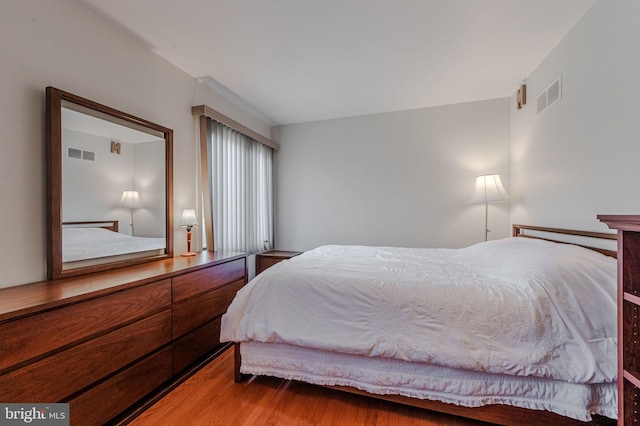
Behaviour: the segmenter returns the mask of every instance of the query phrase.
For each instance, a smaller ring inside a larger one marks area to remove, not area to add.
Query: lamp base
[[[180,255],[183,257],[188,257],[197,255],[197,253],[193,252],[186,252]]]

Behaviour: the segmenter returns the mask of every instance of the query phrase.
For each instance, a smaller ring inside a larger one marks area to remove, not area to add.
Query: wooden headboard
[[[539,239],[562,243],[572,244],[593,250],[612,257],[617,258],[617,251],[588,245],[589,244],[579,244],[568,241],[564,241],[554,238],[548,234],[568,235],[598,240],[617,240],[617,234],[613,233],[608,233],[585,231],[572,230],[556,228],[543,227],[524,225],[517,225],[513,224],[513,237],[522,237]],[[525,233],[526,230],[538,233],[544,233],[544,236],[534,234],[534,235]]]
[[[86,221],[64,222],[62,223],[63,227],[67,226],[68,227],[75,227],[73,226],[82,227],[94,227],[103,228],[115,232],[119,231],[118,225],[120,221],[114,220],[116,221]]]

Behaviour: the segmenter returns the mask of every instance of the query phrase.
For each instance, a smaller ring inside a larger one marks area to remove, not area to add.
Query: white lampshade
[[[142,208],[143,206],[140,200],[138,191],[128,190],[124,190],[120,202],[121,206],[129,208]]]
[[[496,174],[492,175],[484,175],[476,177],[473,195],[469,201],[470,204],[503,201],[509,200],[509,196],[505,190],[501,182],[500,176]]]
[[[184,209],[182,213],[181,221],[179,226],[184,227],[189,227],[198,226],[198,221],[196,216],[195,209],[190,208],[188,209]]]

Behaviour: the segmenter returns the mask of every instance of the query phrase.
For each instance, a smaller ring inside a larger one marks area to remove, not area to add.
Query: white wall
[[[640,56],[635,53],[640,45],[640,2],[634,0],[598,1],[559,45],[528,78],[529,104],[519,112],[505,99],[279,127],[273,136],[283,147],[277,154],[277,247],[304,250],[325,243],[375,244],[453,247],[466,245],[483,239],[483,206],[467,204],[476,174],[499,172],[512,197],[510,222],[604,230],[594,217],[600,213],[639,213],[640,203],[636,182],[640,181],[640,143],[636,140],[640,134]],[[178,218],[183,208],[198,206],[196,126],[190,112],[191,105],[206,104],[268,137],[270,127],[151,52],[145,45],[75,0],[0,1],[0,137],[2,148],[0,159],[0,288],[40,280],[46,277],[44,115],[44,87],[52,85],[174,129],[174,217]],[[535,113],[535,96],[560,73],[563,78],[563,100],[538,118]],[[509,234],[509,205],[490,205],[491,239]],[[177,255],[186,249],[182,228],[174,229]]]
[[[130,210],[119,206],[122,191],[126,189],[133,189],[134,175],[134,158],[133,145],[122,142],[121,156],[110,153],[111,139],[105,137],[93,135],[69,129],[63,129],[62,184],[62,201],[63,205],[62,216],[62,222],[97,220],[118,220],[121,233],[131,234],[130,223]],[[68,147],[91,151],[95,153],[95,161],[70,158],[66,155]]]
[[[0,138],[2,149],[0,156],[0,268],[0,288],[41,280],[46,278],[45,195],[44,88],[53,86],[174,129],[174,216],[178,220],[183,208],[196,206],[197,169],[195,120],[191,117],[191,107],[206,100],[209,105],[258,132],[269,136],[269,126],[250,116],[185,73],[156,55],[142,43],[75,0],[43,0],[13,1],[0,1]],[[187,251],[184,230],[175,226],[175,254]]]
[[[160,142],[151,142],[132,144],[134,152],[134,172],[132,188],[139,191],[142,208],[133,210],[135,229],[135,235],[141,237],[165,237],[165,177],[164,168],[157,166],[165,163],[164,140]]]
[[[282,145],[276,156],[276,246],[281,249],[306,250],[322,244],[356,244],[422,247],[460,247],[484,240],[484,205],[468,205],[476,174],[499,173],[509,191],[509,99],[494,100],[283,126],[273,128],[273,138]],[[490,205],[490,240],[509,235],[508,204]]]
[[[636,214],[640,212],[640,164],[640,56],[638,52],[640,45],[640,3],[636,0],[599,0],[527,79],[529,97],[527,106],[518,112],[511,108],[511,168],[512,222],[590,230],[607,231],[606,226],[597,221],[596,214]],[[558,75],[562,75],[563,99],[537,117],[535,99]]]

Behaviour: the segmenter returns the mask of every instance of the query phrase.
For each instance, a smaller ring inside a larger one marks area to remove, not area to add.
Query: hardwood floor
[[[161,425],[201,426],[208,425],[350,425],[454,426],[469,425],[486,425],[484,423],[433,412],[297,382],[267,377],[255,377],[238,385],[233,378],[233,352],[231,348],[207,365],[130,423],[134,426]]]

